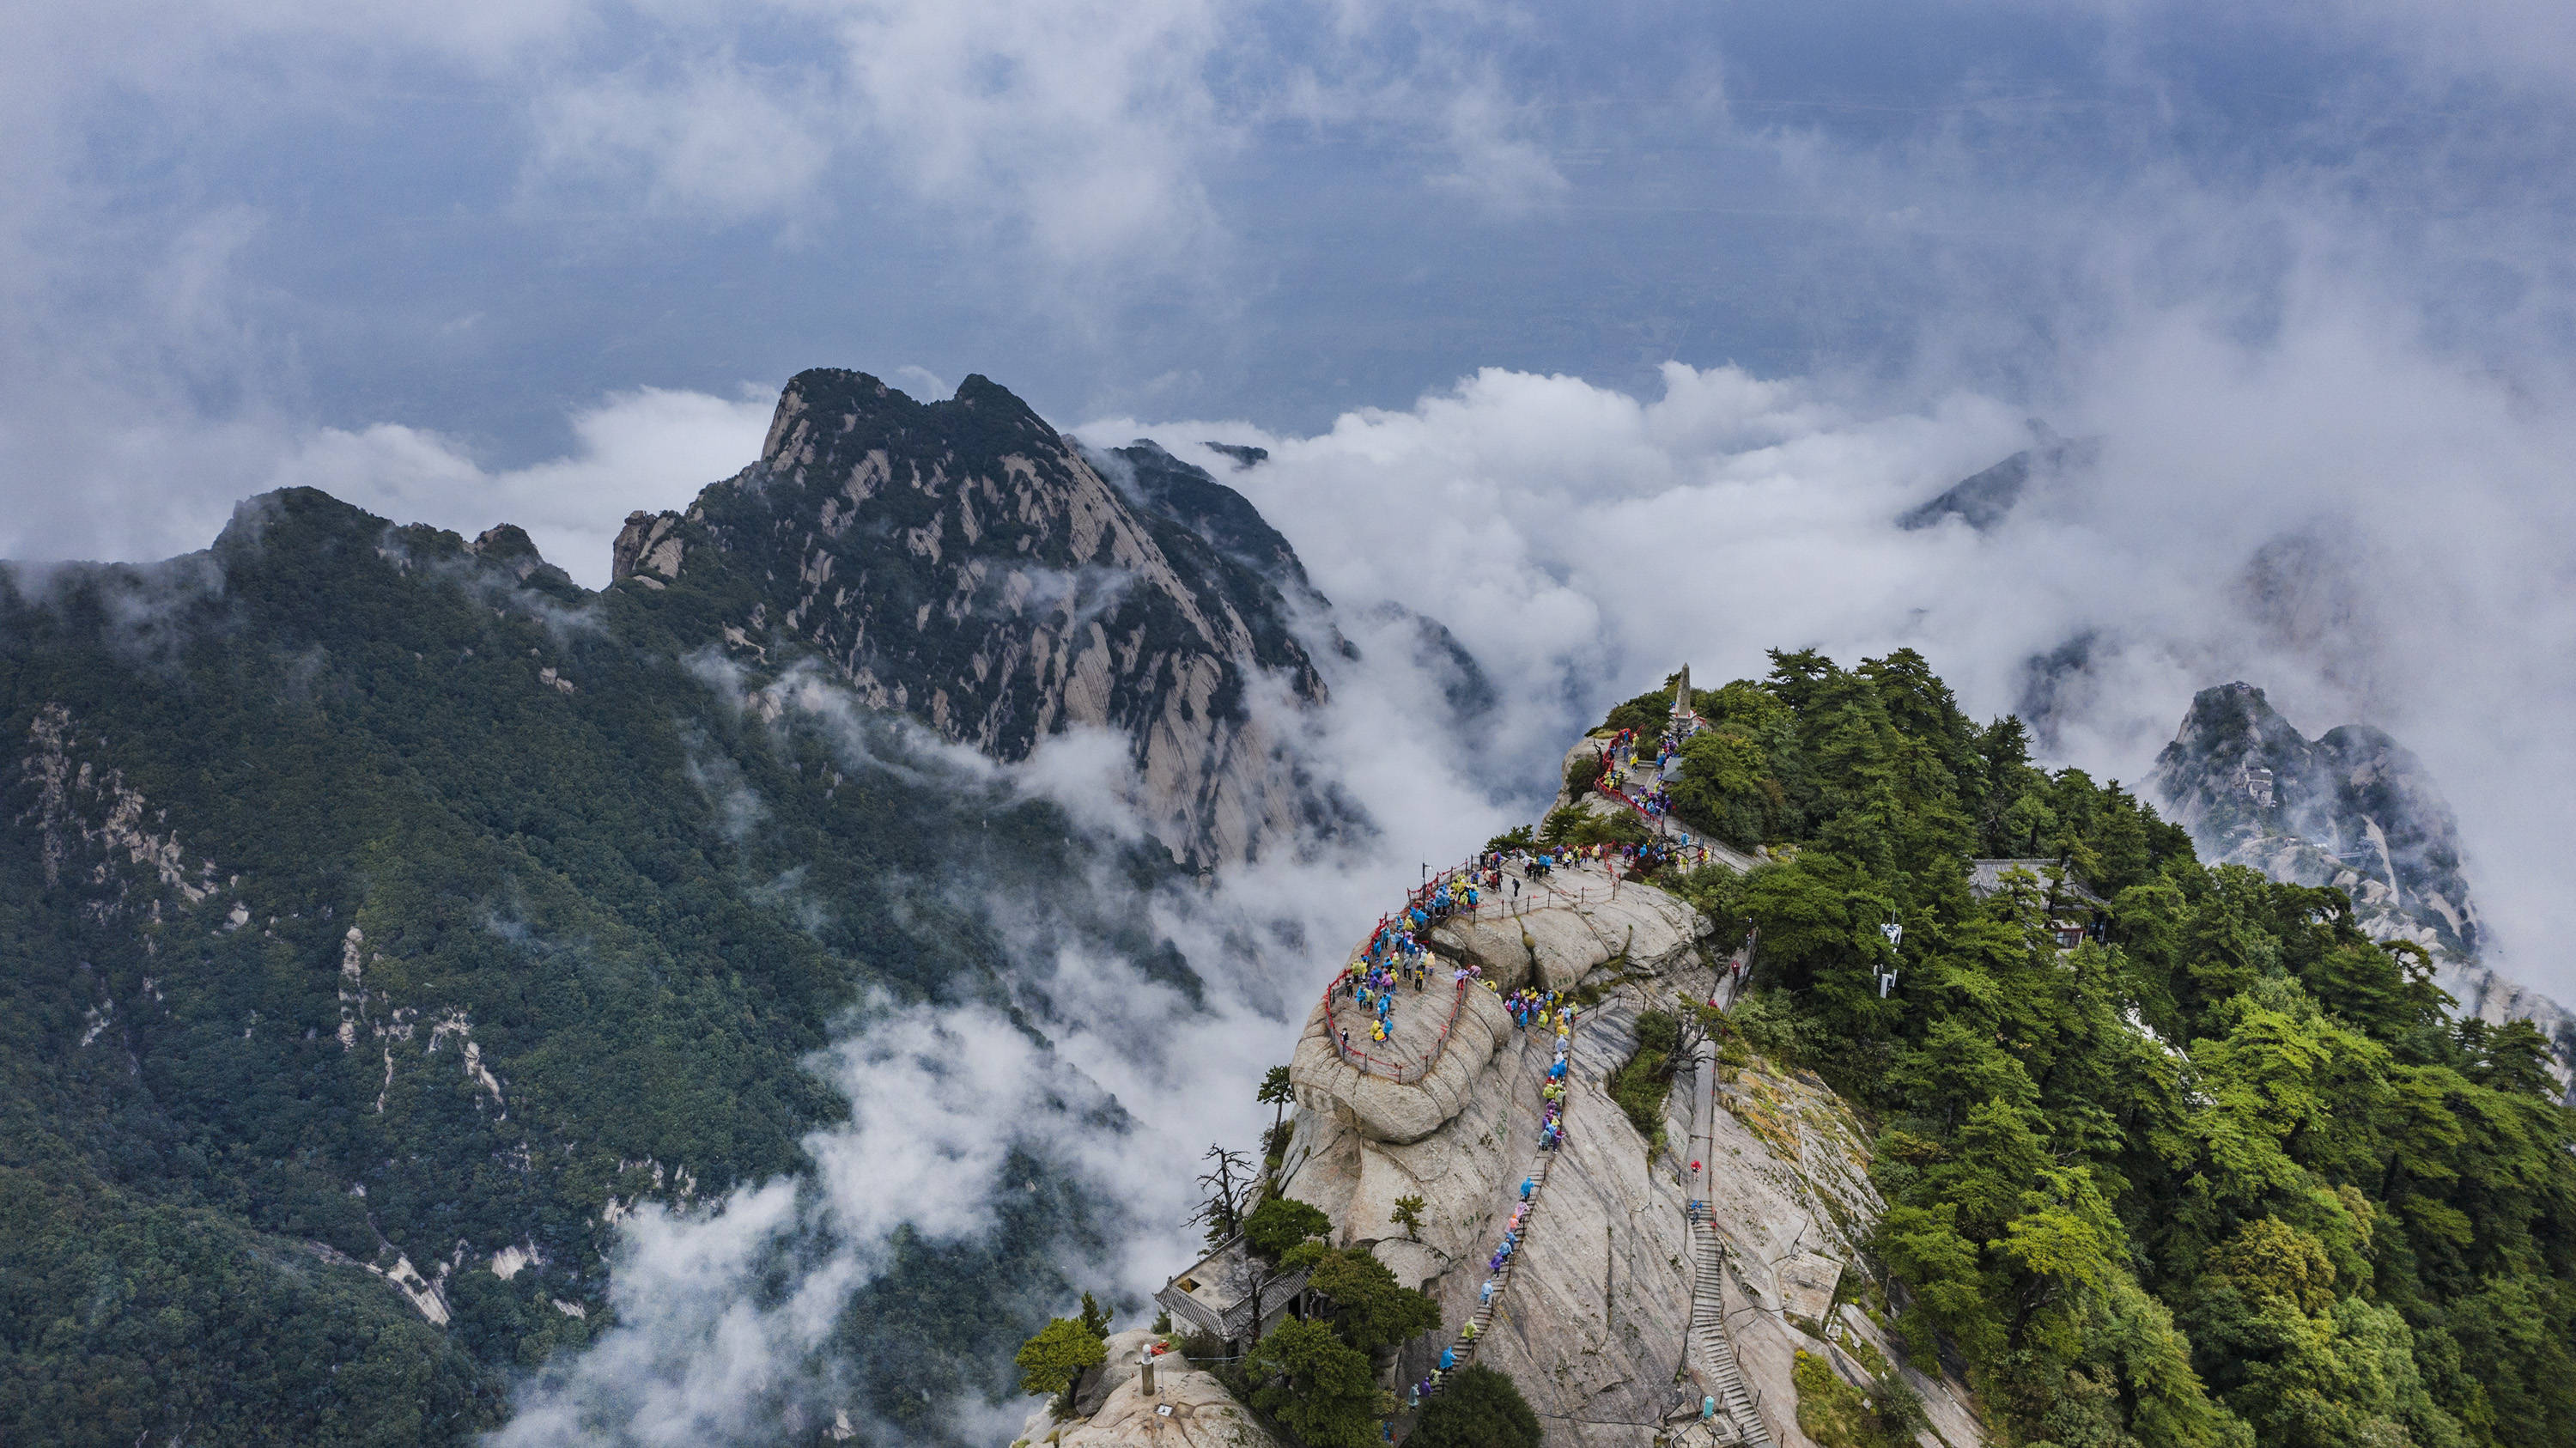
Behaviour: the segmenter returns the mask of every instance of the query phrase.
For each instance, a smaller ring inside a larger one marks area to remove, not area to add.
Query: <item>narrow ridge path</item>
[[[1703,1042],[1695,1069],[1692,1144],[1696,1166],[1706,1163],[1697,1190],[1704,1194],[1688,1206],[1689,1227],[1693,1243],[1691,1313],[1687,1347],[1720,1410],[1716,1441],[1772,1448],[1773,1440],[1758,1403],[1746,1381],[1726,1323],[1723,1287],[1724,1251],[1706,1195],[1707,1174],[1717,1170],[1714,1142],[1718,1084],[1715,1051]],[[1749,936],[1730,958],[1730,977],[1738,982],[1747,973],[1755,940]],[[1734,990],[1727,990],[1726,1007],[1732,1009]]]

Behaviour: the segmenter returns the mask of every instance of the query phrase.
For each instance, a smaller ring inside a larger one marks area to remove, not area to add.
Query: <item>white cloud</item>
[[[883,1268],[887,1241],[899,1226],[935,1243],[973,1237],[990,1229],[1001,1167],[1023,1149],[1079,1169],[1063,1148],[1091,1140],[1065,1128],[1063,1100],[1087,1110],[1098,1098],[997,1012],[985,1009],[890,1008],[879,1002],[863,1023],[812,1063],[854,1103],[850,1120],[806,1137],[812,1174],[746,1186],[699,1213],[643,1204],[621,1229],[610,1294],[618,1325],[526,1386],[512,1420],[492,1441],[500,1448],[561,1444],[706,1445],[767,1441],[826,1423],[843,1399],[841,1373],[824,1349],[852,1294]]]
[[[2198,688],[2242,677],[2260,684],[2311,733],[2348,721],[2384,726],[2423,756],[2457,806],[2499,960],[2547,989],[2576,990],[2576,975],[2551,945],[2560,820],[2576,809],[2576,738],[2559,726],[2576,700],[2576,490],[2565,486],[2576,412],[2421,343],[2414,314],[2387,296],[2308,276],[2273,331],[2250,340],[2228,319],[2193,308],[2140,314],[2071,367],[2060,429],[2107,439],[2096,475],[2031,497],[2007,525],[1983,538],[1957,524],[1907,534],[1894,515],[2029,442],[2016,409],[1968,391],[1895,412],[1836,399],[1830,384],[1668,364],[1661,397],[1639,400],[1576,379],[1487,370],[1404,411],[1355,411],[1316,437],[1275,437],[1235,424],[1104,422],[1092,436],[1228,437],[1269,447],[1269,463],[1229,477],[1286,533],[1346,616],[1386,599],[1443,619],[1494,673],[1507,702],[1492,755],[1468,775],[1527,798],[1551,785],[1555,752],[1602,708],[1688,660],[1703,681],[1762,672],[1764,647],[1818,645],[1846,661],[1902,645],[1922,649],[1982,715],[2018,707],[2030,657],[2091,632],[2094,674],[2056,723],[2062,760],[2136,782]],[[2251,601],[2245,579],[2257,549],[2310,537],[2302,583],[2320,598],[2290,608]]]
[[[769,215],[801,225],[833,214],[849,197],[891,186],[992,243],[1026,247],[1049,268],[1158,270],[1189,259],[1217,233],[1200,170],[1229,140],[1204,70],[1226,36],[1221,7],[1209,0],[1037,3],[1027,0],[783,0],[750,14],[663,11],[656,52],[671,59],[571,81],[537,95],[533,195],[543,196],[555,180],[605,184],[617,195],[637,176],[654,207],[704,211],[726,221]],[[793,59],[759,65],[741,58],[737,39],[763,29],[793,35]]]
[[[399,522],[426,522],[471,536],[496,523],[514,522],[527,530],[545,557],[591,588],[608,582],[610,546],[628,511],[685,507],[705,485],[729,476],[756,459],[775,403],[763,392],[749,389],[733,400],[685,391],[641,387],[571,415],[576,450],[566,456],[516,469],[486,470],[452,441],[420,429],[385,423],[354,431],[324,429],[300,441],[276,464],[267,481],[274,486],[310,485]]]
[[[1450,164],[1429,177],[1433,185],[1462,192],[1505,214],[1518,214],[1563,197],[1571,188],[1552,158],[1488,84],[1459,92],[1447,105],[1447,135]]]
[[[833,151],[828,140],[815,132],[812,97],[801,93],[796,78],[760,75],[724,55],[701,61],[661,85],[627,72],[608,75],[540,97],[536,164],[545,172],[589,172],[616,192],[638,196],[649,209],[663,212],[706,213],[725,221],[807,209]]]
[[[715,1444],[762,1441],[861,1401],[867,1364],[839,1361],[829,1343],[840,1314],[885,1265],[888,1240],[903,1228],[936,1242],[976,1241],[996,1225],[995,1196],[1021,1187],[1000,1173],[1021,1152],[1074,1179],[1115,1235],[1105,1256],[1060,1264],[1079,1286],[1139,1300],[1188,1263],[1197,1234],[1186,1226],[1200,1154],[1211,1140],[1246,1149],[1269,1119],[1253,1093],[1266,1067],[1284,1061],[1330,960],[1400,893],[1392,861],[1467,815],[1445,811],[1349,853],[1266,865],[1216,882],[1143,893],[1114,859],[1097,862],[1066,898],[1111,920],[1136,909],[1185,953],[1206,986],[1202,1005],[1054,914],[1060,904],[960,883],[957,905],[987,915],[1016,958],[1001,986],[1046,1045],[991,1005],[868,1004],[810,1064],[851,1098],[851,1118],[805,1138],[811,1170],[740,1190],[695,1214],[644,1206],[621,1229],[610,1291],[619,1325],[526,1385],[498,1448],[561,1444]],[[823,729],[851,771],[898,768],[911,780],[1055,801],[1094,840],[1140,840],[1124,746],[1084,733],[1053,741],[1023,765],[1005,766],[858,707],[846,691],[807,669],[772,687],[791,718]],[[1365,689],[1328,724],[1353,743],[1382,728],[1377,756],[1448,778],[1435,742],[1368,704]],[[1024,1414],[1026,1401],[988,1410],[970,1398],[941,1408],[985,1436]],[[710,656],[699,671],[708,686],[740,701],[744,676]],[[1128,1123],[1117,1132],[1099,1124],[1113,1103]]]

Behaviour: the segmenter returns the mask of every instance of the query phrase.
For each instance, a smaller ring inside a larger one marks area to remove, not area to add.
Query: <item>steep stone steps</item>
[[[1530,1233],[1537,1223],[1550,1174],[1560,1152],[1541,1149],[1535,1151],[1523,1177],[1533,1183],[1520,1231],[1520,1245],[1493,1278],[1494,1289],[1490,1297],[1478,1305],[1449,1346],[1455,1357],[1451,1373],[1473,1364],[1479,1348],[1506,1302],[1510,1285],[1529,1251]],[[1536,1053],[1539,1064],[1530,1073],[1532,1080],[1545,1085],[1545,1064],[1553,1060],[1553,1047]],[[1472,1338],[1466,1329],[1469,1324],[1475,1329]],[[1569,1049],[1569,1080],[1572,1055]]]
[[[1695,1212],[1692,1223],[1695,1236],[1692,1309],[1689,1331],[1692,1353],[1724,1416],[1735,1424],[1737,1442],[1760,1448],[1772,1448],[1773,1441],[1745,1381],[1725,1325],[1722,1288],[1723,1254],[1712,1223]]]

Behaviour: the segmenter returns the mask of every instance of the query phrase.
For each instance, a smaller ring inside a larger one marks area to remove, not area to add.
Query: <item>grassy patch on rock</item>
[[[1664,1107],[1675,1068],[1674,1054],[1679,1044],[1679,1023],[1671,1013],[1650,1009],[1640,1014],[1636,1025],[1638,1044],[1631,1056],[1609,1079],[1609,1093],[1646,1141],[1650,1157],[1666,1148]]]

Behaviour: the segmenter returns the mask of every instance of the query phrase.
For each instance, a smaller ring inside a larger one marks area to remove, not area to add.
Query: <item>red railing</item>
[[[1428,1055],[1417,1065],[1407,1066],[1343,1042],[1334,998],[1346,988],[1347,972],[1334,978],[1323,995],[1328,1038],[1342,1059],[1367,1074],[1384,1076],[1404,1085],[1422,1080],[1443,1055],[1472,979],[1458,980],[1448,1012]],[[1423,883],[1407,893],[1405,910],[1427,905],[1443,886],[1484,873],[1480,865],[1472,862],[1436,871]],[[1509,900],[1477,880],[1482,895],[1477,906],[1454,905],[1441,919],[1481,916],[1487,909],[1499,909],[1510,915],[1531,908],[1531,899]],[[1569,896],[1561,890],[1533,879],[1531,896],[1541,887],[1560,897],[1582,902],[1582,892]],[[1372,942],[1391,924],[1399,922],[1400,915],[1382,916],[1369,938]],[[1605,791],[1636,809],[1634,802],[1604,786]]]
[[[1344,1044],[1335,1006],[1335,996],[1345,989],[1344,978],[1338,977],[1325,993],[1323,1001],[1328,1037],[1344,1060],[1356,1066],[1364,1074],[1385,1076],[1400,1084],[1411,1084],[1424,1078],[1444,1053],[1470,983],[1466,978],[1457,981],[1448,1013],[1428,1055],[1418,1065],[1410,1067],[1378,1057],[1358,1047]]]
[[[1604,751],[1602,773],[1594,779],[1597,791],[1627,807],[1641,819],[1661,833],[1665,830],[1667,821],[1672,820],[1670,815],[1656,815],[1645,809],[1636,799],[1608,783],[1609,769],[1608,751]],[[1711,727],[1694,712],[1691,716],[1702,728]]]

